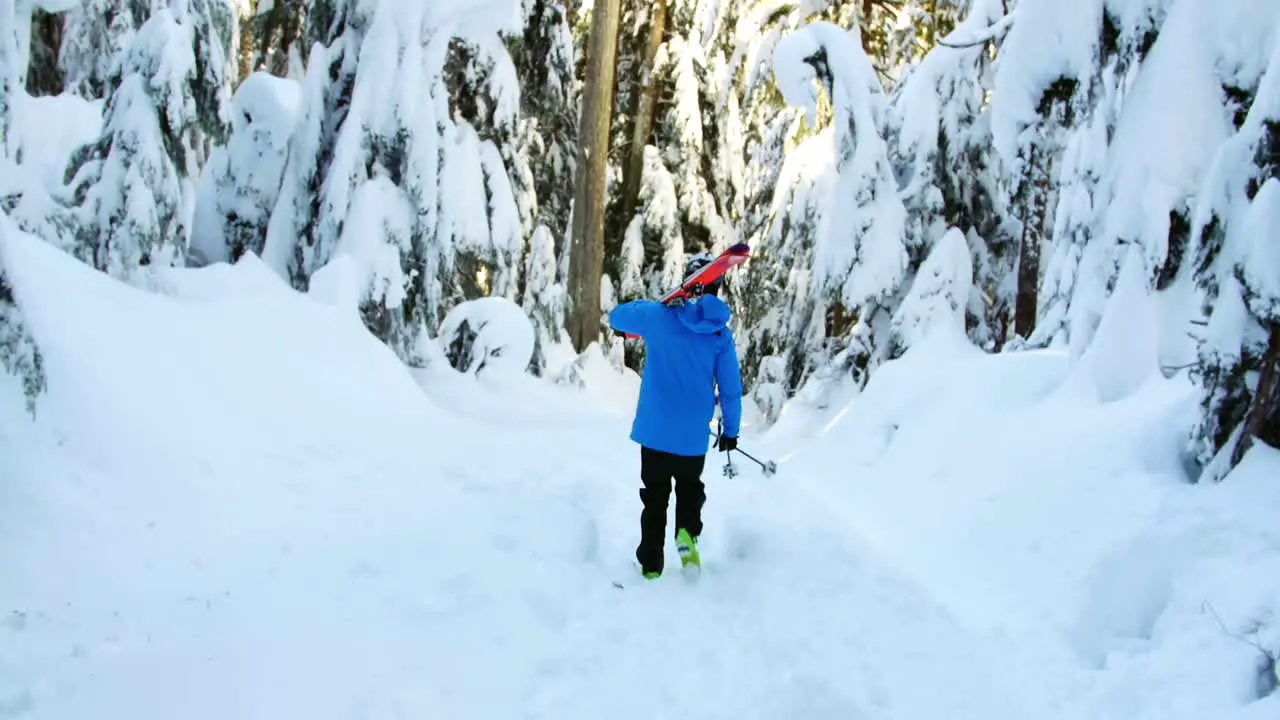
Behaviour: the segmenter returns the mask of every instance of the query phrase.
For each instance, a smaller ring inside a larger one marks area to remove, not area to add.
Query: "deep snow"
[[[693,586],[675,573],[646,585],[632,567],[638,517],[638,451],[626,438],[637,380],[599,359],[586,367],[586,390],[510,375],[471,377],[438,365],[412,373],[366,332],[348,304],[294,292],[253,255],[234,265],[163,271],[152,294],[107,278],[27,234],[7,233],[2,240],[17,294],[45,356],[49,388],[33,424],[5,394],[0,435],[0,718],[750,717],[771,718],[1274,718],[1280,695],[1252,702],[1257,650],[1225,634],[1205,604],[1235,633],[1279,607],[1278,454],[1261,448],[1219,487],[1186,486],[1176,452],[1195,397],[1184,378],[1154,375],[1124,396],[1101,403],[1064,354],[1046,351],[990,357],[936,337],[882,368],[861,395],[843,389],[816,406],[794,401],[771,432],[744,434],[744,449],[782,461],[779,475],[766,479],[742,458],[736,480],[720,477],[721,458],[709,459],[703,577]],[[1280,626],[1264,624],[1257,642],[1280,648]]]

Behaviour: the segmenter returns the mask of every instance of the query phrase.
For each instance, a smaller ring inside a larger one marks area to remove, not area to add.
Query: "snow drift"
[[[638,451],[626,438],[630,407],[609,410],[585,405],[575,388],[543,383],[539,395],[514,383],[495,395],[450,369],[457,386],[423,391],[389,349],[371,336],[350,308],[296,292],[251,254],[237,263],[159,273],[164,294],[147,293],[96,272],[27,234],[12,233],[4,254],[33,334],[45,352],[49,384],[36,424],[6,422],[0,439],[5,517],[0,565],[0,709],[25,718],[86,718],[109,714],[141,718],[482,716],[651,718],[657,716],[809,717],[867,715],[889,708],[909,718],[957,712],[974,717],[1044,716],[985,645],[877,559],[845,528],[818,522],[806,499],[746,475],[722,482],[711,468],[702,582],[690,588],[677,576],[646,586],[633,570]],[[676,636],[692,648],[685,687],[636,694],[635,679],[669,671]],[[919,677],[946,678],[945,692],[918,693]],[[652,632],[659,617],[671,634]]]
[[[860,395],[849,390],[822,412],[794,402],[767,436],[770,448],[798,448],[779,471],[838,521],[863,533],[888,559],[922,584],[967,626],[1010,642],[1006,651],[1038,669],[1028,681],[1068,704],[1052,717],[1197,718],[1264,718],[1280,710],[1273,660],[1280,643],[1280,597],[1273,580],[1280,567],[1280,536],[1273,519],[1280,507],[1280,452],[1259,445],[1221,485],[1191,486],[1182,447],[1197,414],[1197,391],[1183,373],[1167,379],[1154,371],[1155,330],[1132,325],[1152,312],[1149,300],[1108,318],[1090,351],[1100,356],[1073,364],[1065,350],[985,355],[954,334],[935,332],[900,359],[884,365]],[[1136,348],[1121,345],[1137,328],[1142,339]]]

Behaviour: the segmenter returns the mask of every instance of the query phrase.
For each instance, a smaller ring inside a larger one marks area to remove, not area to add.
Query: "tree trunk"
[[[290,55],[295,43],[301,35],[304,9],[303,4],[296,0],[277,0],[276,8],[283,8],[283,15],[278,22],[279,32],[273,54],[268,63],[269,72],[279,77],[288,77],[290,68]]]
[[[641,70],[642,78],[640,91],[634,94],[631,112],[634,124],[622,186],[622,224],[624,228],[630,223],[634,215],[642,182],[645,148],[651,134],[657,100],[658,84],[654,76],[654,64],[663,39],[667,9],[666,0],[656,0],[651,9],[649,30]]]
[[[577,167],[567,290],[571,303],[567,329],[578,353],[599,339],[601,306],[600,288],[603,269],[603,235],[606,200],[606,166],[616,65],[620,0],[597,0],[593,9],[579,129],[580,143]]]
[[[1025,200],[1017,275],[1017,287],[1014,314],[1014,333],[1024,339],[1029,338],[1034,330],[1037,317],[1040,248],[1047,212],[1050,172],[1048,162],[1040,160],[1037,145],[1032,143],[1029,151],[1028,164],[1028,193],[1030,197]]]
[[[64,29],[65,13],[51,14],[38,7],[33,9],[30,39],[30,59],[26,81],[27,92],[33,96],[46,96],[57,95],[63,91],[65,83],[65,74],[59,66],[58,58]]]
[[[239,30],[239,46],[237,50],[237,67],[238,71],[237,86],[252,74],[256,68],[256,51],[258,30],[260,26],[256,12],[257,0],[253,0],[248,3],[244,14],[238,18]]]
[[[1280,400],[1277,396],[1277,375],[1280,362],[1280,322],[1271,322],[1268,345],[1262,359],[1258,381],[1251,406],[1245,421],[1244,430],[1232,453],[1230,467],[1236,466],[1250,447],[1255,439],[1263,435],[1269,423],[1280,409]]]

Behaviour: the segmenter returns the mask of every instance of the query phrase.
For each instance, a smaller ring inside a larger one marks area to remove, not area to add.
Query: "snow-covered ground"
[[[768,434],[744,434],[743,448],[781,461],[778,476],[764,478],[743,458],[737,479],[721,478],[719,457],[709,461],[703,577],[693,585],[676,573],[646,584],[632,568],[638,520],[638,451],[626,438],[637,379],[598,363],[583,390],[523,378],[478,379],[438,368],[411,374],[341,305],[295,293],[256,259],[165,274],[161,292],[147,293],[96,273],[31,236],[9,233],[4,249],[20,302],[44,353],[49,387],[34,425],[22,417],[15,382],[0,389],[0,659],[0,718],[746,718],[1160,718],[1276,718],[1280,693],[1257,700],[1260,652],[1232,632],[1279,651],[1280,567],[1280,456],[1261,448],[1218,487],[1187,486],[1177,452],[1197,397],[1183,378],[1151,377],[1120,398],[1098,401],[1063,353],[1039,352],[990,357],[938,340],[881,369],[860,396],[836,388],[821,401],[796,401]]]

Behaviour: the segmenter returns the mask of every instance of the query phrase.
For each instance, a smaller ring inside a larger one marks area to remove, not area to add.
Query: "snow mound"
[[[1162,318],[1157,297],[1147,287],[1146,261],[1137,249],[1130,251],[1122,267],[1115,290],[1107,302],[1106,309],[1091,341],[1083,351],[1075,378],[1069,385],[1072,391],[1094,394],[1101,403],[1116,401],[1135,392],[1144,382],[1158,374]]]
[[[371,388],[355,389],[344,378],[371,373],[380,392],[415,393],[416,385],[404,366],[359,324],[346,322],[348,316],[291,290],[256,259],[201,269],[168,269],[158,276],[164,295],[134,289],[88,267],[28,234],[11,233],[7,256],[14,287],[34,337],[43,351],[50,384],[41,406],[68,433],[94,445],[85,451],[119,462],[139,453],[162,469],[175,452],[207,433],[241,449],[269,444],[280,426],[319,431],[323,421],[307,411],[305,397],[312,393],[348,402],[351,419],[375,432],[399,414],[367,397]],[[262,404],[234,427],[221,426],[222,417]],[[288,336],[288,347],[278,347],[270,340]],[[49,293],[47,287],[76,288],[73,292]],[[280,376],[297,376],[287,387],[278,381]],[[314,357],[331,357],[322,367],[315,367]],[[198,415],[180,408],[201,408]]]
[[[256,299],[273,302],[278,301],[290,302],[288,296],[296,297],[298,293],[256,255],[246,254],[233,264],[221,263],[202,268],[158,268],[152,280],[151,287],[177,299],[202,302]]]
[[[23,174],[36,179],[48,193],[54,193],[62,187],[65,173],[72,155],[80,146],[95,141],[101,128],[102,100],[90,101],[69,93],[53,96],[32,97],[24,93],[17,93],[13,98],[13,123],[8,140],[11,150],[19,161]]]
[[[934,333],[945,333],[964,341],[965,310],[972,286],[973,264],[971,252],[964,234],[954,226],[942,236],[921,266],[906,297],[892,319],[892,328],[898,344],[905,349]]]
[[[458,304],[446,316],[439,333],[438,340],[451,366],[463,373],[475,375],[490,373],[508,376],[522,374],[528,366],[534,350],[534,329],[527,315],[517,304],[504,297],[484,297]]]
[[[197,188],[190,248],[191,257],[198,265],[230,261],[233,243],[251,241],[250,250],[262,253],[267,223],[278,196],[287,159],[288,144],[297,121],[302,89],[296,81],[276,77],[262,71],[249,75],[237,89],[232,101],[231,135],[227,143],[214,149],[202,172]]]
[[[639,452],[627,439],[627,420],[572,406],[573,387],[544,388],[564,400],[553,414],[511,418],[498,404],[449,414],[425,398],[404,366],[343,308],[294,292],[263,292],[254,261],[166,275],[179,288],[173,295],[144,292],[97,273],[33,237],[16,233],[4,250],[17,292],[46,358],[50,392],[41,401],[39,420],[0,433],[5,550],[0,556],[0,706],[32,718],[129,717],[146,718],[475,716],[553,718],[751,717],[866,717],[891,709],[905,717],[1044,717],[1042,709],[976,639],[837,524],[820,522],[804,496],[770,490],[756,477],[709,481],[703,576],[695,589],[677,575],[646,585],[631,566],[636,526]],[[700,690],[635,693],[635,680],[670,667],[672,637],[689,642],[688,682]],[[580,369],[630,383],[597,348]],[[919,693],[920,677],[944,678],[940,692]],[[670,634],[652,632],[657,617],[670,624]],[[454,375],[454,381],[479,386],[480,378]]]
[[[1156,373],[1152,299],[1133,296],[1146,292],[1141,257],[1134,252],[1115,294],[1129,309],[1108,312],[1091,351],[1098,355],[1074,364],[1067,352],[1043,351],[986,355],[953,339],[935,337],[881,368],[862,392],[835,393],[828,409],[789,405],[779,423],[759,442],[764,453],[791,447],[779,471],[829,515],[858,531],[955,614],[962,624],[990,637],[1007,639],[1006,653],[1036,668],[1030,681],[1058,700],[1057,718],[1113,717],[1190,720],[1207,717],[1249,720],[1276,715],[1280,698],[1267,656],[1280,643],[1280,597],[1272,581],[1280,561],[1280,533],[1273,520],[1280,507],[1280,452],[1261,446],[1222,484],[1190,486],[1183,443],[1198,413],[1198,392],[1183,374],[1167,379]]]

